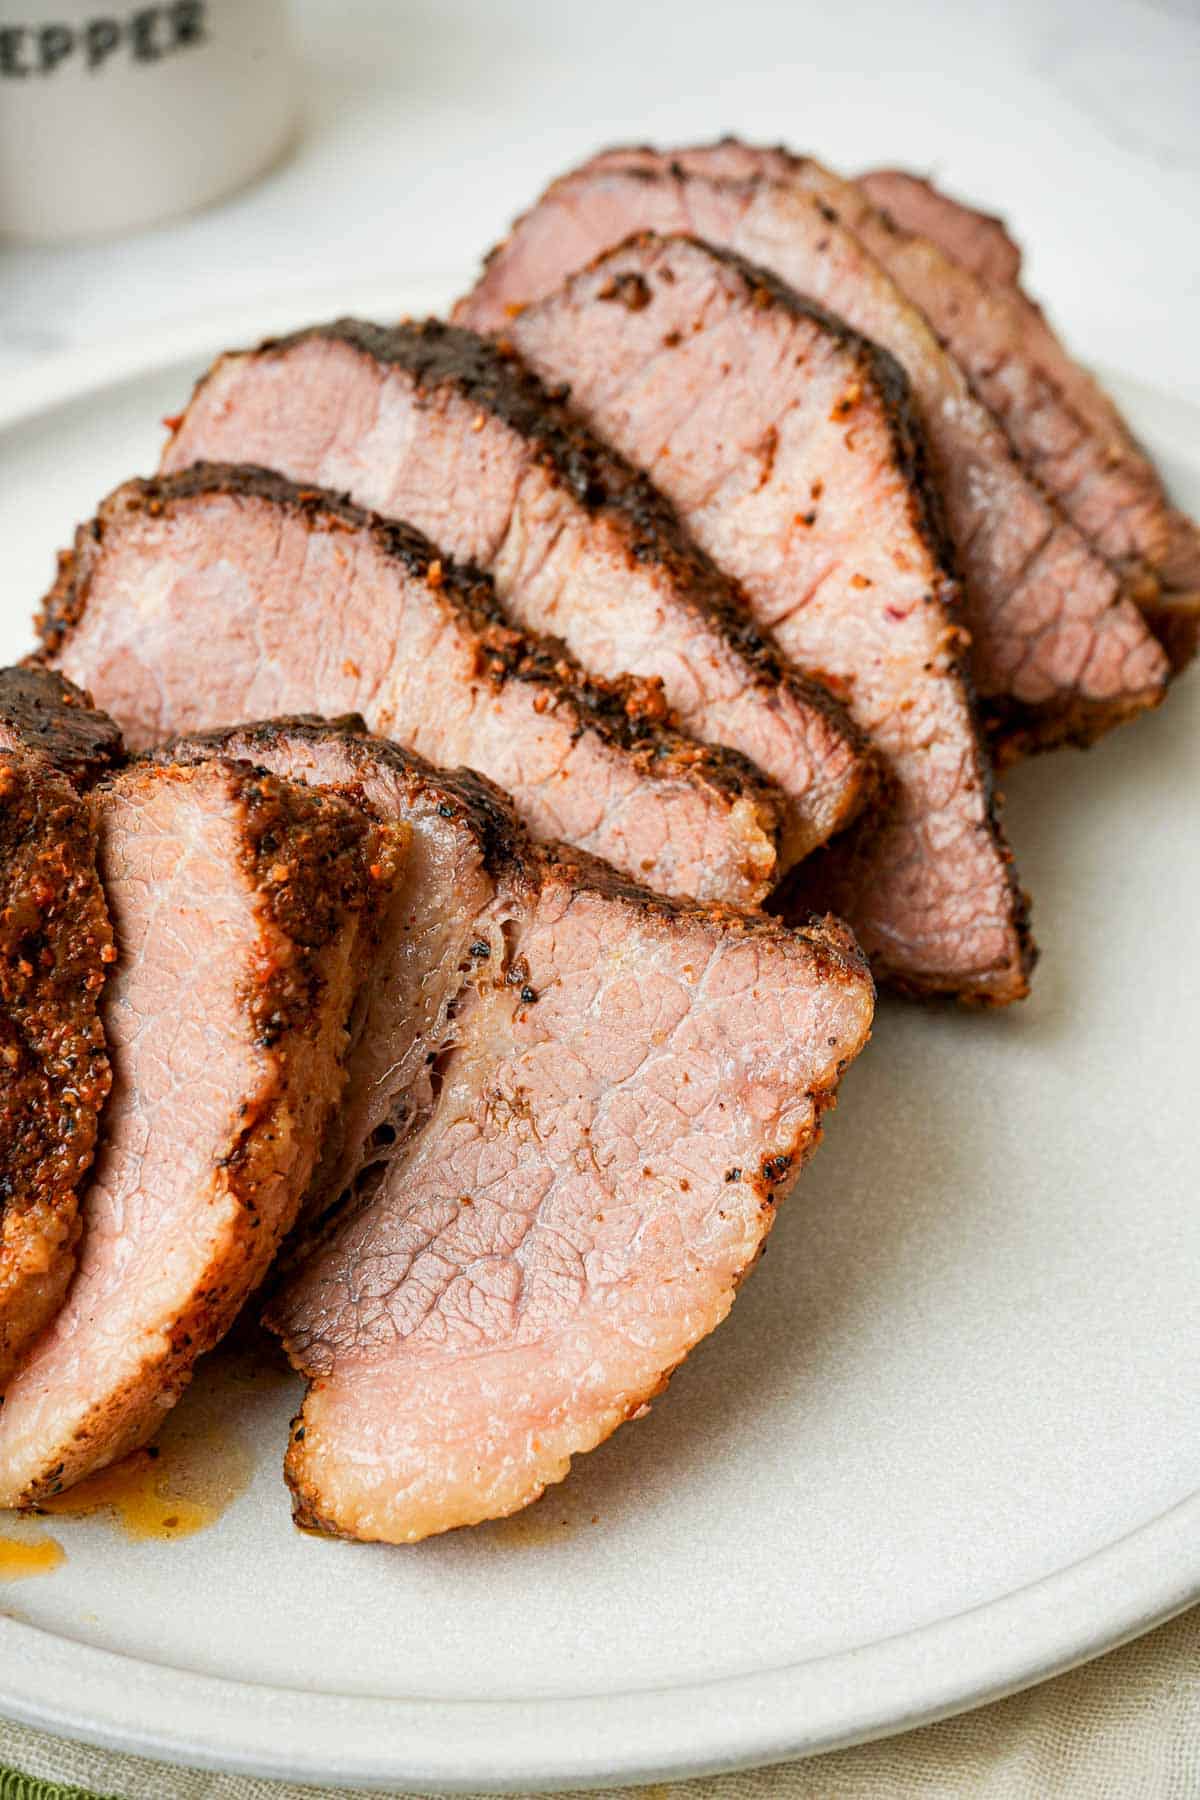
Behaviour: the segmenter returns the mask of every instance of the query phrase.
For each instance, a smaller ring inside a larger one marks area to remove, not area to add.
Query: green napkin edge
[[[0,1800],[121,1800],[121,1796],[109,1795],[102,1796],[77,1787],[63,1785],[24,1774],[16,1770],[0,1768]]]

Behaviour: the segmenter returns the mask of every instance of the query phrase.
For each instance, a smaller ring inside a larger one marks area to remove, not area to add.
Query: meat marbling
[[[355,797],[316,793],[240,765],[212,760],[194,767],[137,767],[95,790],[102,875],[118,954],[102,1003],[114,1080],[84,1206],[79,1263],[64,1304],[25,1357],[0,1407],[0,1506],[25,1506],[59,1491],[149,1439],[187,1381],[195,1358],[217,1341],[264,1272],[308,1181],[325,1121],[343,1086],[349,1009],[406,840],[401,826],[377,824]]]
[[[779,790],[736,753],[700,743],[670,728],[660,684],[632,678],[608,683],[587,676],[557,641],[521,632],[503,614],[487,576],[449,560],[409,526],[376,518],[320,489],[302,488],[264,470],[202,465],[183,473],[122,486],[79,533],[41,616],[45,656],[57,669],[88,685],[140,748],[175,733],[286,712],[363,713],[369,725],[441,763],[475,766],[513,792],[535,832],[570,839],[666,891],[755,904],[774,884],[785,803]]]
[[[408,852],[357,1004],[345,1091],[303,1208],[305,1236],[340,1208],[370,1196],[392,1160],[428,1117],[439,1082],[438,1059],[455,1039],[455,1018],[464,985],[503,942],[492,926],[480,935],[496,903],[496,889],[527,851],[509,797],[471,770],[441,771],[398,745],[368,734],[362,718],[352,715],[335,720],[296,716],[180,737],[152,752],[156,759],[187,764],[224,755],[262,767],[289,781],[361,791],[376,813],[411,832]]]
[[[197,389],[163,456],[167,472],[200,461],[265,464],[298,481],[346,491],[354,502],[415,525],[456,559],[488,570],[507,613],[530,630],[556,634],[584,667],[608,679],[625,673],[661,678],[668,701],[687,732],[741,751],[779,785],[790,802],[781,860],[785,867],[834,834],[858,811],[871,784],[861,739],[832,697],[791,669],[755,629],[739,595],[683,529],[671,506],[638,471],[602,443],[510,353],[470,332],[432,321],[389,329],[346,319],[220,361]]]
[[[1120,567],[1178,669],[1194,656],[1200,631],[1200,529],[1171,503],[1154,465],[1103,386],[1066,349],[1039,306],[1019,285],[1020,253],[1000,222],[940,192],[930,183],[894,170],[860,177],[859,185],[888,216],[894,238],[897,277],[926,311],[1008,431],[1019,451],[1081,529]]]
[[[908,375],[927,437],[965,585],[973,674],[987,717],[1003,754],[1009,757],[1068,739],[1084,743],[1161,698],[1168,672],[1166,659],[1110,567],[1026,475],[1005,436],[915,306],[822,192],[762,175],[742,181],[692,172],[673,154],[619,149],[556,182],[492,255],[476,289],[455,311],[461,322],[518,338],[511,316],[521,304],[545,297],[570,273],[635,230],[692,234],[762,264],[896,357]],[[726,170],[757,154],[737,144],[687,154]],[[838,191],[845,185],[807,162],[802,169]]]
[[[420,1086],[415,1098],[391,1088],[395,1134],[380,1116],[343,1169],[364,1168],[353,1202],[271,1306],[268,1318],[311,1385],[286,1457],[299,1523],[349,1537],[404,1542],[517,1510],[566,1474],[570,1461],[644,1409],[691,1347],[724,1317],[773,1220],[775,1199],[811,1149],[842,1072],[867,1039],[872,1013],[871,978],[844,929],[830,921],[795,932],[769,919],[655,897],[568,848],[532,844],[502,796],[473,778],[445,777],[343,727],[290,722],[224,735],[225,746],[311,780],[357,781],[386,815],[408,820],[435,869],[432,899],[414,928],[408,977],[375,986],[375,1032],[395,1035],[388,1008],[408,1019],[423,968],[435,961],[440,981],[412,1071]],[[453,916],[451,948],[441,938],[447,909]]]
[[[699,541],[739,579],[761,618],[790,656],[838,683],[852,714],[877,746],[894,785],[894,807],[800,866],[803,894],[847,916],[880,974],[909,989],[1004,1002],[1025,994],[1030,957],[1023,907],[991,807],[989,765],[980,743],[962,669],[962,630],[902,373],[892,359],[740,259],[690,240],[643,236],[600,259],[551,299],[525,308],[509,327],[522,354],[547,378],[569,379],[579,408],[667,490]]]

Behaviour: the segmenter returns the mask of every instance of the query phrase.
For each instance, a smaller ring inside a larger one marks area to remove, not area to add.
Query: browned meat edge
[[[532,870],[536,860],[529,838],[508,795],[486,777],[468,768],[449,770],[434,767],[423,758],[392,741],[372,735],[361,716],[352,713],[329,719],[316,714],[298,714],[181,735],[142,753],[138,760],[185,766],[234,754],[243,759],[247,739],[260,742],[265,754],[284,740],[318,745],[335,737],[350,760],[363,770],[383,763],[435,796],[438,812],[448,820],[460,815],[466,817],[480,843],[483,863],[492,871]],[[319,792],[323,784],[312,783]]]
[[[1165,534],[1155,554],[1148,546],[1125,556],[1100,541],[1093,546],[1117,573],[1167,655],[1172,676],[1180,674],[1195,656],[1200,638],[1200,533],[1192,519],[1172,504],[1157,466],[1104,387],[1084,370],[1055,331],[1040,305],[1020,284],[1022,257],[1003,220],[941,191],[930,179],[886,168],[858,177],[857,185],[880,210],[886,227],[901,237],[925,239],[980,283],[983,291],[1016,311],[1023,339],[1032,330],[1042,349],[1033,349],[1033,369],[1042,386],[1054,392],[1056,406],[1075,423],[1099,463],[1125,462],[1141,499],[1156,507],[1160,532]],[[1000,416],[1024,465],[1028,453],[1008,411]],[[1071,517],[1070,496],[1050,490],[1053,503]],[[1091,404],[1081,404],[1076,381],[1091,393]],[[1079,530],[1092,542],[1092,533],[1080,522]],[[1043,484],[1032,467],[1029,478]]]
[[[0,669],[0,748],[23,749],[41,754],[78,787],[85,787],[119,764],[124,751],[120,729],[108,715],[95,708],[90,695],[55,671],[28,664]]]
[[[96,832],[91,810],[63,777],[33,758],[0,751],[0,1122],[0,1394],[27,1344],[52,1317],[70,1280],[78,1234],[77,1191],[92,1161],[100,1116],[112,1077],[99,1009],[106,968],[115,958],[108,912],[96,869]]]
[[[1021,274],[1022,253],[1002,217],[953,198],[936,186],[932,179],[902,169],[885,167],[863,172],[853,179],[879,209],[891,214],[905,230],[932,238],[944,251],[976,275],[997,285],[1015,286]]]
[[[377,362],[402,368],[424,392],[451,385],[470,403],[503,420],[518,436],[535,445],[541,466],[590,512],[608,514],[616,521],[637,563],[661,565],[680,598],[717,621],[722,633],[754,669],[756,678],[764,687],[787,682],[833,721],[860,754],[868,754],[865,738],[827,687],[789,667],[759,632],[734,583],[690,537],[672,506],[645,474],[596,437],[568,408],[569,387],[550,388],[524,366],[512,345],[433,319],[390,327],[345,317],[262,344],[261,353],[277,353],[314,338],[342,342]]]
[[[975,727],[975,775],[984,798],[989,829],[1002,846],[1005,842],[999,819],[993,766],[984,735],[984,721],[966,655],[969,639],[962,620],[961,588],[955,574],[955,558],[906,373],[896,359],[806,297],[799,295],[771,272],[725,248],[703,244],[705,252],[739,272],[758,305],[779,305],[798,318],[809,318],[839,338],[883,399],[897,462],[906,478],[909,510],[916,531],[923,536],[936,563],[948,573],[938,597],[959,629],[953,648],[954,668],[961,682]],[[1001,993],[972,995],[967,1004],[1000,1005],[1025,996],[1038,953],[1029,925],[1030,899],[1016,881],[1010,852],[1006,858],[1014,924],[1020,946],[1020,966],[1013,985]],[[770,905],[784,917],[807,914],[819,901],[822,863],[831,854],[845,855],[850,847],[839,839],[806,859],[782,883]],[[655,233],[633,233],[620,245],[604,249],[586,266],[589,273],[626,250],[658,243]],[[639,275],[631,291],[612,296],[635,310],[646,304],[649,296],[638,291]],[[855,843],[865,842],[871,830],[871,814],[859,818],[850,834]],[[889,978],[889,984],[917,998],[940,996]],[[886,793],[876,802],[875,817],[886,802]]]
[[[322,953],[343,928],[348,914],[367,913],[363,948],[369,948],[378,920],[377,902],[393,883],[398,862],[395,839],[360,798],[282,781],[269,772],[230,762],[245,809],[245,830],[239,855],[248,880],[258,896],[264,919],[296,953],[263,965],[243,996],[260,1048],[269,1052],[291,1036],[308,1037],[318,1028]],[[169,1350],[154,1372],[154,1384],[165,1393],[186,1383],[196,1358],[211,1349],[227,1331],[241,1303],[246,1267],[254,1268],[256,1286],[277,1246],[265,1238],[257,1196],[264,1184],[276,1187],[279,1155],[274,1147],[279,1130],[289,1128],[297,1099],[289,1093],[289,1062],[283,1052],[270,1105],[244,1120],[223,1162],[230,1192],[242,1208],[237,1219],[242,1253],[226,1255],[223,1279],[195,1291],[171,1325]],[[85,1457],[96,1434],[124,1412],[130,1395],[146,1381],[144,1368],[90,1415],[79,1449]],[[31,1486],[22,1504],[33,1503],[62,1491],[80,1477],[80,1469],[61,1461]]]
[[[481,644],[486,663],[482,671],[498,689],[512,679],[542,686],[554,700],[570,699],[589,728],[646,769],[707,783],[717,792],[754,799],[763,820],[773,820],[778,835],[782,802],[776,788],[740,753],[689,738],[674,728],[658,681],[628,676],[605,682],[581,669],[558,639],[528,635],[509,622],[485,573],[472,566],[453,563],[410,525],[368,513],[341,496],[317,487],[300,487],[272,471],[249,465],[200,464],[175,474],[129,481],[105,501],[95,519],[77,529],[74,552],[61,555],[58,576],[34,621],[43,642],[38,660],[55,657],[85,609],[91,556],[112,518],[140,507],[155,516],[177,502],[209,494],[258,497],[329,527],[371,532],[382,553],[397,560],[408,575],[432,584],[458,609]]]
[[[999,818],[993,763],[985,734],[986,724],[971,674],[968,655],[969,637],[964,625],[960,584],[955,573],[956,561],[907,375],[897,360],[767,271],[726,249],[704,246],[710,253],[739,271],[751,289],[766,297],[757,304],[777,303],[797,317],[810,317],[839,336],[884,398],[896,458],[907,479],[910,512],[916,529],[925,539],[935,560],[949,574],[938,597],[959,629],[953,647],[953,660],[974,725],[975,775],[985,802],[988,827],[998,844],[1006,845]],[[1006,1004],[1025,995],[1038,954],[1030,926],[1030,898],[1016,880],[1011,852],[1005,851],[1005,861],[1013,911],[1013,923],[1020,947],[1020,963],[1012,985],[1001,993],[960,996],[962,1003],[986,1006]],[[789,908],[788,895],[811,894],[811,904],[820,904],[820,865],[827,855],[846,853],[850,847],[836,840],[797,868],[794,883],[785,880],[778,897],[778,909],[786,918]],[[889,977],[889,986],[912,997],[937,998],[928,989]],[[869,818],[859,821],[851,835],[855,842],[865,842],[870,832]]]
[[[743,935],[761,932],[769,936],[779,931],[776,918],[716,901],[701,901],[665,896],[638,883],[598,857],[564,842],[534,842],[521,823],[507,794],[487,778],[470,769],[445,770],[393,742],[372,735],[356,713],[329,720],[314,714],[303,714],[184,734],[140,754],[138,761],[185,765],[224,755],[230,742],[260,735],[265,748],[278,736],[318,743],[335,733],[348,750],[360,739],[359,763],[386,762],[438,796],[438,809],[447,820],[464,813],[483,841],[485,865],[509,879],[537,884],[548,867],[577,876],[579,886],[624,897],[661,916],[698,916],[721,923]],[[823,921],[820,931],[837,935],[843,952],[866,966],[851,932],[839,921]],[[824,940],[801,925],[789,927],[818,945]]]
[[[364,911],[395,879],[396,848],[360,793],[351,804],[264,771],[249,771],[242,791],[246,806],[246,834],[241,852],[248,879],[261,896],[267,918],[300,952],[286,964],[272,967],[246,996],[260,1047],[269,1049],[290,1031],[301,1030],[312,1021],[321,982],[318,954],[335,939],[347,915]]]

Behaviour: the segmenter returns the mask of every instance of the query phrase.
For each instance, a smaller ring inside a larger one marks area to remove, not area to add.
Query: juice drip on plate
[[[109,1515],[125,1535],[137,1541],[167,1541],[187,1537],[214,1524],[249,1485],[254,1461],[248,1440],[237,1425],[250,1389],[274,1384],[281,1378],[273,1360],[258,1340],[240,1333],[235,1341],[199,1363],[194,1382],[165,1420],[156,1441],[39,1504],[38,1512],[67,1517]]]
[[[0,1536],[0,1582],[10,1582],[50,1573],[65,1561],[65,1553],[57,1540],[45,1536],[29,1539]]]
[[[182,1491],[178,1473],[157,1447],[138,1450],[59,1495],[41,1502],[39,1511],[75,1517],[110,1511],[128,1537],[136,1539],[169,1539],[190,1535],[212,1523],[224,1508],[209,1500],[195,1500]]]

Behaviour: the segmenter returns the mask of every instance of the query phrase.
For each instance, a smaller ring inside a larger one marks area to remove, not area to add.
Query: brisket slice
[[[544,377],[569,380],[579,409],[663,486],[700,542],[741,582],[760,618],[794,660],[838,683],[851,713],[881,752],[896,798],[886,817],[840,839],[804,891],[846,914],[881,974],[907,988],[1005,1003],[1026,993],[1030,959],[1021,903],[991,805],[990,774],[964,677],[956,585],[949,575],[904,375],[893,359],[740,258],[688,239],[663,240],[646,234],[601,258],[550,299],[524,309],[509,327],[521,352]]]
[[[110,1070],[98,1005],[113,954],[109,917],[96,868],[96,831],[89,805],[41,756],[0,748],[0,1400],[23,1354],[58,1309],[74,1266],[80,1186],[91,1163],[102,1106],[110,1089]],[[0,691],[9,688],[7,676],[0,676]]]
[[[119,765],[124,751],[120,729],[109,716],[95,708],[90,696],[53,670],[29,665],[0,669],[0,748],[38,753],[82,790]]]
[[[931,180],[900,169],[887,168],[869,171],[856,177],[856,185],[903,230],[928,239],[952,260],[992,286],[1017,286],[1022,264],[1022,251],[1010,234],[1003,219],[970,206],[941,191]]]
[[[921,314],[827,200],[791,181],[711,179],[674,164],[667,153],[616,151],[556,183],[493,255],[475,292],[459,309],[465,324],[510,331],[511,310],[554,291],[564,276],[635,230],[692,234],[768,267],[795,290],[844,318],[853,328],[894,355],[909,376],[965,583],[974,677],[988,719],[1007,756],[1067,739],[1086,742],[1162,696],[1167,662],[1112,571],[1026,475],[999,425],[977,399]],[[751,154],[729,145],[717,148],[724,157]]]
[[[789,802],[782,857],[785,867],[834,834],[860,808],[872,774],[857,732],[829,694],[793,671],[757,631],[735,589],[687,535],[671,507],[641,474],[599,441],[513,355],[486,340],[435,321],[387,329],[345,319],[248,353],[223,357],[198,389],[163,458],[168,471],[201,460],[265,464],[296,480],[345,490],[356,503],[415,525],[456,559],[489,571],[506,612],[522,627],[559,636],[582,666],[610,680],[624,673],[661,678],[668,702],[689,734],[743,752],[781,787]]]
[[[158,759],[188,764],[218,755],[246,761],[289,781],[360,791],[381,818],[398,822],[412,832],[409,847],[356,1008],[345,1094],[326,1135],[324,1152],[303,1208],[306,1233],[349,1204],[370,1198],[387,1167],[429,1115],[439,1083],[438,1060],[454,1041],[461,991],[503,957],[503,930],[498,924],[481,937],[479,921],[496,903],[497,884],[514,880],[530,851],[510,798],[471,770],[439,771],[394,743],[368,735],[360,717],[331,720],[299,716],[176,738],[152,754]]]
[[[1178,670],[1194,656],[1200,634],[1200,528],[1170,502],[1156,468],[1101,383],[1069,354],[1039,306],[1019,286],[1016,269],[1002,281],[960,260],[961,221],[986,218],[938,193],[936,215],[926,205],[927,237],[916,236],[909,191],[893,189],[889,203],[875,182],[868,191],[887,210],[897,278],[929,314],[985,400],[999,416],[1022,457],[1089,538],[1122,570]]]
[[[354,1201],[271,1305],[268,1319],[311,1384],[286,1460],[300,1524],[350,1537],[402,1542],[515,1511],[565,1475],[571,1459],[641,1412],[694,1344],[723,1319],[772,1222],[775,1202],[817,1140],[820,1116],[871,1027],[872,983],[846,931],[830,921],[795,932],[769,919],[654,897],[588,857],[527,839],[502,797],[471,777],[443,775],[343,727],[286,721],[225,735],[224,745],[312,782],[358,781],[383,813],[410,824],[426,887],[412,893],[413,929],[393,947],[394,976],[375,981],[364,1040],[403,1043],[415,1027],[419,1052],[359,1118],[347,1170]]]
[[[196,1357],[216,1342],[264,1273],[305,1189],[327,1117],[342,1090],[349,1010],[404,841],[402,829],[377,824],[356,798],[314,792],[231,763],[212,761],[195,767],[136,767],[96,789],[101,868],[119,954],[102,1006],[114,1078],[92,1179],[85,1195],[78,1269],[63,1305],[10,1384],[0,1416],[0,1505],[18,1507],[55,1493],[149,1439],[186,1384]]]
[[[521,632],[502,614],[491,581],[477,569],[452,563],[411,527],[374,517],[324,491],[300,487],[263,470],[204,466],[120,488],[80,532],[41,617],[45,652],[56,668],[88,684],[139,748],[177,733],[289,712],[362,713],[370,726],[441,763],[475,766],[513,792],[535,832],[578,842],[665,890],[754,904],[773,886],[784,802],[778,791],[735,753],[700,744],[668,727],[661,686],[643,681],[604,682],[586,675],[558,642]]]

